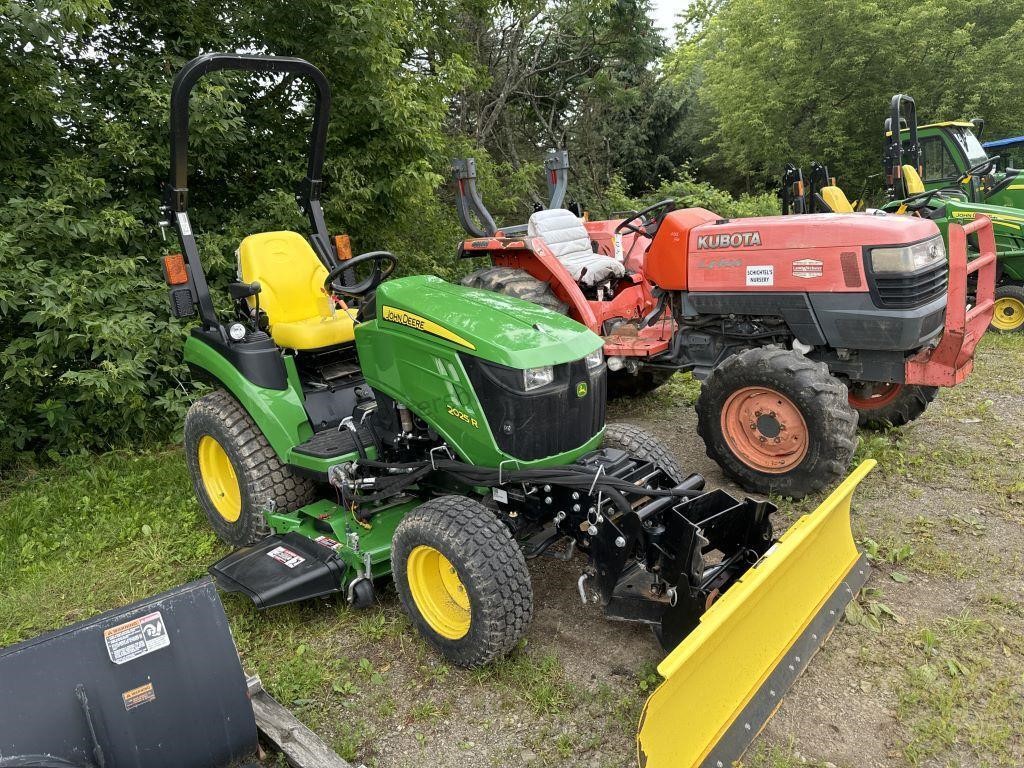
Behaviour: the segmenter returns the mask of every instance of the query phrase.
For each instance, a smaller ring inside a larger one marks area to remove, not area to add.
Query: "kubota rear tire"
[[[280,461],[273,449],[248,413],[231,395],[221,389],[198,399],[190,408],[185,418],[184,435],[184,450],[195,493],[201,507],[218,538],[230,545],[240,547],[255,543],[271,533],[263,512],[269,507],[280,512],[290,512],[314,500],[315,486],[312,480],[298,475]]]
[[[698,432],[705,443],[707,454],[744,488],[750,491],[798,498],[836,483],[846,473],[856,446],[857,415],[849,404],[846,385],[830,374],[825,364],[813,362],[794,351],[770,348],[754,348],[733,355],[714,369],[703,385],[697,402]]]
[[[608,399],[614,399],[625,397],[638,397],[652,392],[667,382],[673,376],[673,371],[649,370],[641,370],[635,373],[631,373],[625,370],[608,372]]]
[[[443,496],[427,501],[406,514],[392,537],[391,551],[394,580],[403,608],[424,638],[452,663],[464,667],[480,666],[511,650],[526,632],[533,615],[533,596],[530,576],[523,553],[505,525],[488,509],[478,502],[462,496]]]
[[[1005,333],[1024,332],[1024,286],[1014,285],[1003,285],[997,287],[994,296],[995,306],[992,320],[989,326],[990,330]]]
[[[852,381],[849,385],[849,403],[857,411],[859,426],[877,429],[883,429],[890,426],[904,426],[922,415],[937,395],[938,388],[925,386]]]
[[[491,266],[474,272],[463,278],[461,282],[465,286],[487,290],[531,302],[563,315],[568,314],[568,305],[557,297],[549,284],[534,277],[524,270],[507,267],[495,267]]]
[[[603,446],[622,450],[636,458],[655,463],[659,466],[678,484],[685,478],[683,471],[675,457],[664,443],[647,430],[629,423],[609,423],[606,427],[603,442]]]

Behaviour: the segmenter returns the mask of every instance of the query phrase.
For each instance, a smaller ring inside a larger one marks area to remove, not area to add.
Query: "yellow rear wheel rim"
[[[412,550],[407,559],[407,576],[411,594],[418,610],[432,630],[446,639],[456,640],[465,636],[470,629],[471,617],[469,598],[464,585],[452,563],[439,551],[427,545],[419,545]]]
[[[216,511],[226,522],[234,523],[239,520],[241,513],[241,493],[234,468],[225,450],[215,438],[206,434],[200,440],[198,448],[199,470],[206,492]]]
[[[991,324],[1000,331],[1013,331],[1021,328],[1024,323],[1024,301],[1013,297],[1003,297],[996,300],[994,304],[994,312]]]

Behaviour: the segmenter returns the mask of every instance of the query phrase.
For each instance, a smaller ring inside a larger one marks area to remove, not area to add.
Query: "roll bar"
[[[921,172],[921,149],[918,140],[916,106],[913,98],[904,94],[895,94],[890,101],[890,115],[884,123],[885,141],[885,149],[883,159],[889,196],[893,199],[906,196],[906,189],[901,196],[896,188],[896,181],[902,179],[903,154],[909,155],[909,163]],[[908,145],[904,147],[901,137],[901,132],[905,126],[910,133]]]
[[[492,237],[499,228],[483,201],[476,186],[477,171],[475,159],[469,157],[452,159],[452,178],[455,185],[457,214],[463,229],[472,237]],[[545,175],[548,191],[548,210],[563,208],[568,182],[569,158],[566,150],[550,150],[544,162]],[[500,228],[507,233],[526,233],[526,224]]]
[[[222,330],[216,315],[188,216],[188,164],[189,110],[191,93],[197,82],[208,73],[225,70],[295,74],[311,81],[316,89],[313,123],[310,134],[309,153],[306,177],[297,189],[296,198],[300,208],[310,221],[312,231],[310,241],[318,257],[328,269],[335,266],[320,200],[323,166],[331,100],[331,89],[324,72],[301,58],[227,53],[208,53],[192,59],[178,73],[173,81],[170,111],[170,178],[166,189],[161,214],[172,219],[160,221],[162,227],[174,224],[189,271],[202,323],[205,328]]]

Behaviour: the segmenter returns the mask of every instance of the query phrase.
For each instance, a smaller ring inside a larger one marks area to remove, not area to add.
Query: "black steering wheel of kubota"
[[[661,221],[666,214],[676,209],[676,201],[672,199],[665,199],[639,211],[621,222],[615,228],[614,233],[619,234],[628,231],[647,238],[653,238],[657,231]]]
[[[363,298],[374,290],[388,277],[392,274],[397,264],[397,259],[392,253],[385,251],[374,251],[365,253],[341,262],[330,271],[324,282],[324,287],[327,292],[348,298],[357,299]],[[352,285],[345,285],[337,281],[343,274],[352,270],[354,275],[357,268],[371,262],[373,266],[370,275]]]

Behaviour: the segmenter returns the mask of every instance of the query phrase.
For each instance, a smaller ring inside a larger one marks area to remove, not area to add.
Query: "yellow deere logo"
[[[588,391],[587,383],[583,382],[579,382],[576,387],[576,393],[578,398],[582,398],[586,396]]]
[[[385,305],[382,309],[382,315],[384,320],[402,325],[434,335],[470,349],[475,349],[475,345],[451,331],[428,319],[410,312]]]

